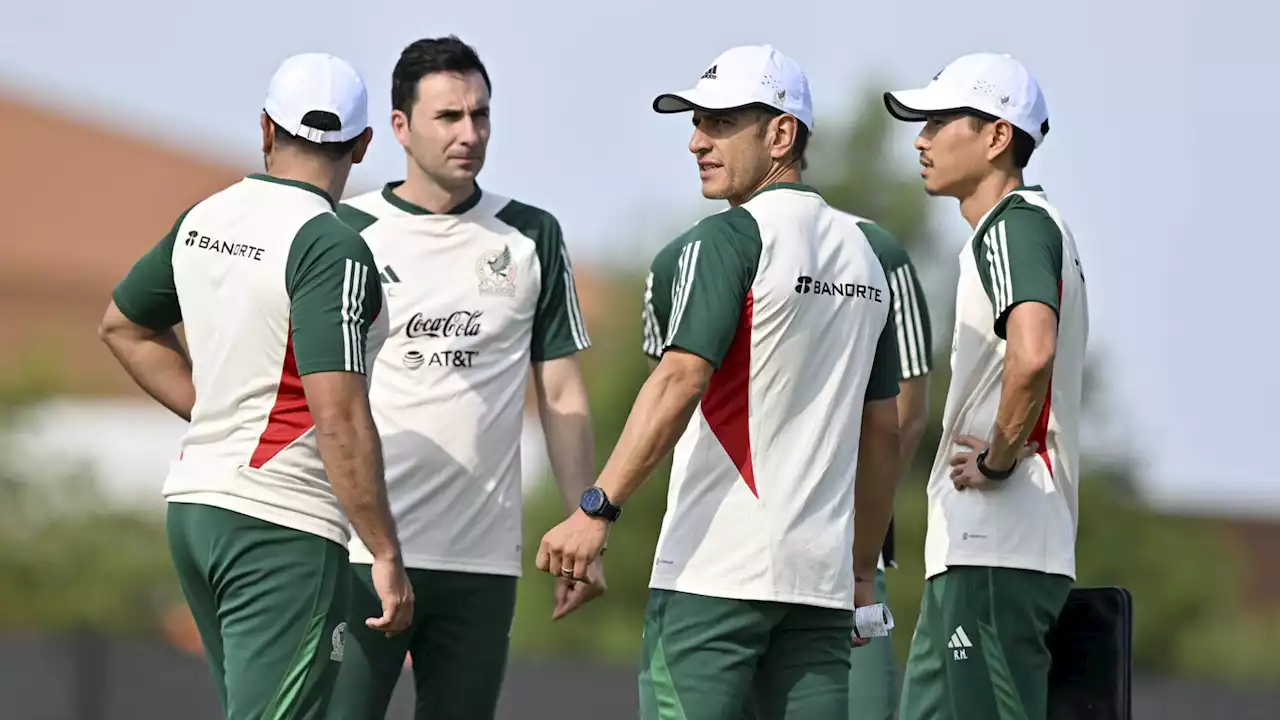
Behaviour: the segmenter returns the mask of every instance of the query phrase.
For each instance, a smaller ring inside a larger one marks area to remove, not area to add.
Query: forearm
[[[130,337],[108,332],[101,336],[113,354],[138,386],[162,405],[183,419],[189,421],[195,401],[195,394],[190,360],[176,333],[171,329],[146,337]]]
[[[672,450],[688,423],[701,397],[703,386],[698,382],[658,368],[650,376],[642,388],[618,442],[596,484],[603,490],[614,504],[622,505],[638,490],[653,471]]]
[[[899,473],[900,434],[896,427],[875,427],[864,429],[854,490],[855,533],[853,550],[855,575],[864,578],[873,577],[876,571],[893,512],[894,499]]]
[[[1014,463],[1018,452],[1027,441],[1043,408],[1052,374],[1052,359],[1041,360],[1025,357],[1020,353],[1011,352],[1006,354],[1001,395],[993,437],[986,462],[989,467],[1006,468]]]
[[[362,413],[352,408],[348,414],[317,425],[317,436],[320,453],[335,495],[354,530],[376,560],[399,559],[401,553],[394,520],[390,509],[385,485],[380,438],[366,405],[361,404]]]
[[[548,456],[554,477],[560,491],[566,514],[570,514],[578,507],[582,492],[593,483],[595,467],[594,438],[590,415],[584,399],[581,405],[564,403],[557,406],[545,404],[540,409],[540,417],[545,437]]]
[[[928,423],[928,409],[929,375],[924,375],[899,381],[900,391],[897,401],[897,407],[899,422],[899,479],[913,465],[921,438]]]

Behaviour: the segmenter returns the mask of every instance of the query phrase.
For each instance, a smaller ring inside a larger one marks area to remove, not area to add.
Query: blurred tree
[[[867,89],[855,95],[859,99],[846,123],[825,123],[820,131],[815,133],[807,156],[811,167],[805,172],[805,181],[815,186],[832,206],[871,220],[893,233],[915,259],[923,258],[939,246],[930,230],[930,202],[917,176],[894,159],[894,153],[900,150],[894,143],[910,142],[900,135],[895,139],[895,131],[902,130],[902,124],[892,120],[886,111],[878,91]],[[867,88],[887,86],[872,81]]]
[[[1280,618],[1241,616],[1239,596],[1240,576],[1222,535],[1213,523],[1159,515],[1137,500],[1132,466],[1121,462],[1102,466],[1086,457],[1081,481],[1078,556],[1078,586],[1123,585],[1131,590],[1136,602],[1135,661],[1138,672],[1224,679],[1280,680],[1280,657],[1271,649]],[[551,624],[552,580],[531,568],[541,535],[564,516],[553,485],[546,483],[527,502],[525,532],[525,580],[521,585],[513,650],[523,654],[582,653],[625,663],[637,662],[650,566],[666,501],[667,469],[664,465],[628,505],[623,518],[612,530],[607,558],[608,596],[567,618]],[[935,252],[949,263],[962,237],[940,244],[931,232],[928,201],[915,175],[890,158],[891,125],[877,92],[867,92],[843,133],[818,134],[809,155],[813,168],[806,176],[834,206],[874,220],[896,234],[916,259],[928,259]],[[894,636],[895,655],[903,663],[923,591],[923,550],[926,522],[924,486],[941,436],[941,418],[949,377],[948,361],[953,291],[950,287],[927,288],[935,324],[936,363],[931,388],[931,420],[895,504],[900,569],[889,572],[889,590],[898,626]],[[621,296],[620,306],[636,310],[591,329],[596,346],[587,353],[586,369],[596,428],[597,462],[602,465],[621,431],[648,368],[639,348],[641,277],[621,275],[611,285]],[[1086,418],[1100,414],[1095,399],[1105,392],[1103,371],[1091,366],[1087,374]]]
[[[136,510],[116,507],[106,500],[88,474],[80,473],[50,474],[49,470],[14,466],[11,438],[5,432],[0,438],[0,514],[0,631],[66,631],[90,628],[108,634],[145,634],[155,630],[163,607],[180,598],[169,561],[162,518]],[[56,364],[32,360],[0,376],[0,432],[8,428],[18,413],[52,394],[60,383]]]

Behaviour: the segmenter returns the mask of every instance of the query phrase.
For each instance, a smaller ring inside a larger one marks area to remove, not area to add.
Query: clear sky
[[[1106,433],[1142,461],[1144,488],[1165,502],[1280,511],[1280,481],[1271,452],[1273,407],[1280,403],[1275,312],[1258,305],[1280,260],[1267,187],[1277,156],[1266,124],[1280,109],[1268,51],[1280,12],[1273,3],[1129,0],[1015,4],[983,0],[880,3],[820,1],[806,4],[741,0],[729,3],[486,0],[480,3],[362,3],[315,0],[301,4],[228,1],[192,5],[180,22],[168,2],[138,0],[124,4],[47,0],[8,7],[0,32],[0,86],[234,163],[257,167],[257,118],[268,77],[282,58],[295,52],[323,50],[347,57],[367,76],[376,135],[371,155],[352,178],[357,190],[402,176],[402,154],[387,130],[389,73],[402,46],[419,37],[456,33],[478,48],[494,79],[494,137],[482,184],[548,208],[560,217],[575,256],[600,261],[643,258],[668,233],[712,206],[699,198],[685,117],[658,116],[648,109],[655,93],[689,86],[718,52],[733,45],[769,41],[797,59],[809,74],[820,134],[825,121],[840,123],[863,83],[922,84],[953,57],[977,50],[1012,52],[1040,79],[1050,106],[1053,132],[1030,166],[1028,180],[1043,184],[1073,227],[1089,282],[1093,354],[1104,361],[1115,422]],[[951,202],[938,200],[940,244],[950,256],[968,235]],[[903,126],[900,143],[904,168],[914,163],[911,126]]]

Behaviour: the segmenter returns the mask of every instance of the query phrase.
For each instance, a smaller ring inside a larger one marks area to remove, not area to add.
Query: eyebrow
[[[466,114],[463,109],[456,107],[446,107],[437,110],[435,114],[438,117],[449,115],[461,115]],[[482,105],[477,105],[470,113],[475,114],[486,113],[490,111],[490,107],[487,103]]]

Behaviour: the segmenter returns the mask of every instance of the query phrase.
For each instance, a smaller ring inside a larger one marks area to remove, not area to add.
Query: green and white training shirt
[[[378,360],[370,397],[382,438],[390,503],[399,529],[405,562],[408,567],[517,576],[521,574],[522,500],[521,438],[530,365],[565,357],[589,347],[590,342],[579,304],[569,256],[558,221],[546,211],[491,193],[478,192],[448,213],[436,214],[403,200],[393,192],[398,182],[342,203],[338,212],[369,244],[385,283],[391,334]],[[357,537],[350,544],[352,561],[369,563],[373,559]]]
[[[194,205],[178,219],[170,233],[138,261],[113,292],[116,305],[131,322],[157,331],[182,323],[191,360],[196,399],[189,427],[162,490],[166,500],[215,506],[346,544],[349,526],[325,473],[301,376],[319,372],[353,372],[367,375],[387,331],[381,287],[370,251],[359,235],[336,218],[333,202],[323,190],[307,184],[254,174]]]
[[[926,297],[911,259],[898,239],[882,227],[867,224],[862,226],[888,278],[893,298],[891,320],[893,324],[900,366],[898,379],[907,380],[928,375],[932,369],[932,329]],[[891,520],[878,568],[896,567],[895,527]]]
[[[668,499],[650,584],[654,588],[726,598],[772,601],[845,609],[853,609],[854,483],[864,401],[896,397],[899,365],[895,346],[890,283],[867,237],[871,223],[831,208],[812,187],[779,182],[766,188],[741,205],[705,218],[658,253],[651,266],[644,298],[644,350],[655,359],[672,347],[701,356],[716,367],[709,386],[675,448]]]
[[[942,438],[928,485],[928,524],[925,553],[927,577],[936,576],[952,565],[1016,568],[1075,577],[1075,542],[1078,512],[1079,436],[1082,390],[1089,325],[1087,291],[1075,241],[1066,223],[1038,186],[1015,189],[992,208],[980,222],[959,255],[960,270],[951,358],[952,376],[944,413]],[[1023,302],[1044,303],[1057,314],[1057,347],[1047,399],[1028,439],[1040,447],[1039,455],[1020,461],[1011,477],[991,489],[956,491],[950,477],[950,459],[964,448],[953,441],[963,434],[990,440],[994,431],[1004,378],[1005,324],[1012,309]]]

